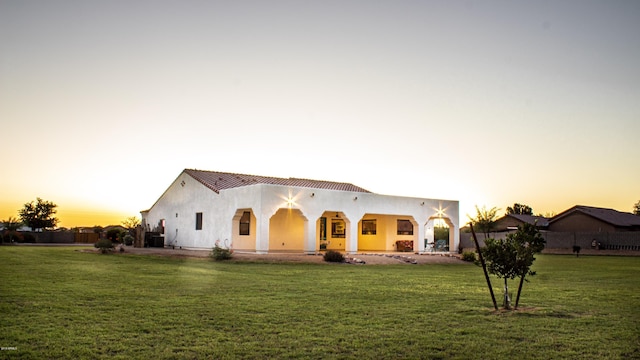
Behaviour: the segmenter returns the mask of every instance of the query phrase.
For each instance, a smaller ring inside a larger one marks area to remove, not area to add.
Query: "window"
[[[196,222],[195,229],[198,230],[202,230],[202,214],[203,213],[200,212],[196,213]]]
[[[413,235],[413,225],[410,220],[402,220],[398,219],[397,222],[397,235]]]
[[[343,220],[337,219],[338,220],[333,220],[331,221],[332,231],[332,237],[335,238],[345,238],[345,223]]]
[[[248,211],[244,211],[239,223],[239,235],[250,235],[250,227],[251,213]]]
[[[376,235],[377,229],[377,224],[375,219],[371,220],[362,220],[362,235]]]

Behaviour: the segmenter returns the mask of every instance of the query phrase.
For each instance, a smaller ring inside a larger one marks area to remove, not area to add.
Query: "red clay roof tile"
[[[184,172],[217,193],[221,190],[257,184],[267,184],[310,188],[343,191],[370,193],[370,191],[349,183],[293,178],[282,178],[253,175],[230,173],[189,169],[185,169]]]

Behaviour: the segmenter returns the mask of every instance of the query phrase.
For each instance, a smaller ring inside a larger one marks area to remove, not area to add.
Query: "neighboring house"
[[[15,231],[20,232],[30,232],[31,230],[31,228],[25,225],[22,225]],[[0,221],[0,232],[5,230],[4,223],[3,225]]]
[[[617,232],[640,231],[640,217],[630,213],[622,212],[612,209],[577,205],[555,216],[549,220],[548,230],[555,232]]]
[[[207,249],[212,248],[216,243],[236,250],[262,253],[285,251],[312,253],[321,250],[330,249],[354,253],[360,251],[398,251],[398,244],[413,246],[414,251],[423,252],[427,243],[433,243],[434,220],[441,219],[450,227],[448,249],[457,249],[459,241],[459,201],[392,196],[375,194],[352,184],[335,182],[292,178],[283,178],[185,169],[168,188],[149,210],[141,211],[144,231],[156,233],[164,246]]]
[[[515,230],[517,229],[517,227],[525,223],[536,225],[539,230],[546,230],[549,224],[549,219],[541,216],[526,215],[520,214],[506,214],[506,215],[496,220],[494,227],[494,232],[501,232]]]

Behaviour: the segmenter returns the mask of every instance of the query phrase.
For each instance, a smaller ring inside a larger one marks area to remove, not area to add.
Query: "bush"
[[[577,258],[578,257],[581,250],[581,247],[576,245],[574,245],[573,248],[573,252],[576,253]]]
[[[338,251],[330,250],[325,253],[323,257],[324,261],[329,262],[344,262],[345,260],[344,255]]]
[[[19,242],[23,242],[22,237],[20,233],[16,231],[5,231],[2,236],[2,242],[7,243]]]
[[[123,240],[125,245],[130,246],[133,244],[134,237],[129,234],[128,234],[124,236]]]
[[[210,256],[213,260],[218,261],[227,260],[232,258],[233,256],[233,250],[226,248],[221,247],[216,243],[210,254]]]
[[[111,240],[107,239],[99,239],[94,245],[94,247],[99,249],[102,254],[105,254],[109,252],[114,250],[114,246]]]
[[[465,261],[470,262],[474,262],[476,259],[476,253],[471,251],[464,251],[462,254],[462,260]]]

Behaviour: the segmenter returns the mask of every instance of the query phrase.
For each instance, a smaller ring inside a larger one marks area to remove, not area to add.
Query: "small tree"
[[[17,231],[23,224],[20,220],[14,217],[10,217],[6,220],[2,220],[2,223],[4,230],[13,231]]]
[[[510,305],[511,301],[509,295],[508,284],[507,279],[513,279],[519,275],[516,265],[517,254],[513,242],[506,239],[498,239],[490,238],[485,240],[485,247],[482,248],[482,253],[487,263],[487,268],[488,272],[504,280],[503,308],[510,309]]]
[[[2,236],[2,241],[11,242],[16,241],[20,239],[20,237],[17,231],[23,224],[18,219],[10,216],[7,220],[2,220],[2,224],[4,229]]]
[[[40,230],[44,230],[55,227],[59,220],[53,216],[57,211],[56,209],[57,205],[52,202],[42,200],[41,198],[37,198],[36,203],[32,202],[24,204],[24,208],[19,211],[19,215],[23,223],[34,231]]]
[[[122,221],[122,225],[131,232],[138,226],[141,224],[140,219],[139,221],[138,217],[132,216],[133,217],[129,217]]]
[[[534,276],[536,272],[530,270],[535,260],[535,254],[540,253],[544,248],[546,242],[537,228],[535,224],[523,223],[525,224],[520,225],[515,233],[509,235],[516,244],[517,250],[517,267],[520,274],[520,280],[515,307],[517,309],[524,281],[529,281],[525,279],[527,275]]]
[[[514,203],[513,207],[507,207],[506,212],[506,214],[514,214],[529,215],[533,215],[533,211],[531,207],[527,205],[516,203]]]
[[[485,206],[481,209],[476,205],[476,216],[473,218],[467,215],[474,227],[485,235],[485,239],[489,238],[491,232],[495,226],[495,223],[497,219],[497,213],[499,209],[495,207],[487,210]]]
[[[515,233],[508,234],[504,240],[488,239],[485,242],[486,246],[481,250],[487,264],[487,270],[498,277],[504,279],[504,301],[503,305],[506,309],[510,309],[511,301],[508,288],[508,279],[520,278],[515,307],[517,309],[521,293],[522,287],[527,275],[533,276],[536,273],[530,269],[535,259],[535,254],[541,252],[544,248],[545,241],[544,239],[534,224],[523,223]]]
[[[634,204],[633,213],[635,215],[640,216],[640,200]]]

